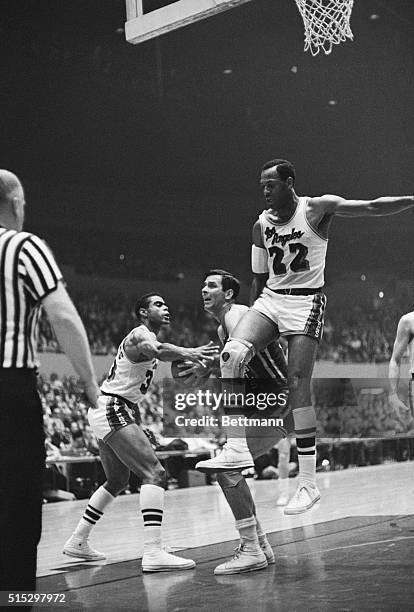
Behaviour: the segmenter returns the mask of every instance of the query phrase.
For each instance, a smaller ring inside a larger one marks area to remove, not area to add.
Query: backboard
[[[211,17],[217,14],[251,1],[252,0],[177,0],[168,5],[150,12],[144,13],[143,6],[143,0],[126,0],[126,8],[127,20],[125,24],[125,30],[126,40],[133,44],[137,44],[179,28],[186,26],[203,19]]]

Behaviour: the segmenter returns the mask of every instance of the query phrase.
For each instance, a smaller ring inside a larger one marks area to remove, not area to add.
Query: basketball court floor
[[[213,485],[167,491],[163,542],[182,555],[197,561],[196,569],[172,573],[142,574],[140,563],[143,550],[143,524],[139,509],[139,495],[120,496],[108,510],[91,537],[92,546],[107,553],[107,560],[98,562],[77,561],[61,554],[63,544],[77,523],[86,504],[85,500],[45,505],[43,534],[39,549],[37,590],[41,593],[65,593],[66,603],[55,604],[51,609],[86,610],[135,610],[144,612],[191,611],[322,611],[383,611],[413,610],[414,596],[414,462],[404,462],[318,474],[318,483],[322,496],[322,502],[309,512],[297,517],[286,517],[276,505],[279,484],[275,480],[261,481],[249,480],[256,503],[258,515],[267,533],[277,561],[266,569],[246,574],[220,577],[213,576],[214,568],[232,555],[238,541],[232,516],[219,487]],[[296,485],[295,480],[290,480],[292,494]]]

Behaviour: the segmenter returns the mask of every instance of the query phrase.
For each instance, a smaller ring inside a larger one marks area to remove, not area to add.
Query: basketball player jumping
[[[402,316],[398,324],[396,337],[394,342],[393,351],[389,365],[389,384],[390,388],[389,399],[389,403],[398,416],[406,422],[414,420],[414,321],[414,310]],[[409,408],[398,398],[398,385],[400,378],[400,374],[401,360],[408,347],[409,353],[409,370],[411,378],[409,382]]]
[[[90,560],[105,560],[105,554],[96,551],[89,545],[88,538],[94,526],[102,516],[106,508],[128,484],[131,469],[141,480],[140,505],[144,523],[144,553],[141,566],[144,572],[153,572],[190,569],[195,566],[194,561],[169,554],[161,548],[161,526],[163,517],[165,472],[140,424],[138,402],[146,393],[151,383],[158,360],[165,361],[184,359],[192,361],[213,359],[218,350],[212,343],[195,348],[183,348],[170,344],[158,342],[156,336],[162,327],[169,325],[170,316],[167,305],[159,294],[151,293],[139,298],[134,311],[140,323],[121,342],[114,362],[106,379],[101,386],[101,394],[98,399],[97,408],[91,408],[88,413],[89,422],[98,439],[101,459],[107,480],[93,494],[85,511],[74,532],[64,546],[63,554]]]
[[[217,474],[217,480],[229,504],[235,518],[236,527],[240,535],[240,544],[232,559],[216,567],[215,575],[237,574],[261,569],[274,562],[274,554],[265,534],[257,518],[255,506],[250,490],[239,468],[251,466],[251,459],[244,465],[238,465],[238,470],[229,465],[227,472],[222,469]],[[202,289],[202,296],[205,310],[219,322],[217,333],[223,346],[242,316],[249,310],[247,306],[236,303],[240,288],[239,280],[226,270],[215,269],[207,272]],[[246,369],[245,377],[249,378],[273,380],[272,391],[284,396],[283,408],[276,408],[274,416],[283,416],[287,409],[287,364],[282,350],[276,340],[252,358]],[[245,427],[245,434],[251,456],[255,459],[267,452],[286,435],[286,431],[280,427]],[[201,461],[195,467],[201,471],[213,471],[210,461]],[[201,376],[205,376],[205,370],[198,364],[194,364],[192,371],[199,371]],[[293,421],[288,417],[285,421],[285,427],[293,430]],[[192,368],[184,370],[187,377]],[[207,470],[203,469],[207,463]]]
[[[381,216],[397,213],[414,206],[414,196],[382,197],[372,200],[347,200],[334,194],[317,197],[298,196],[295,191],[295,170],[291,162],[281,159],[268,161],[262,168],[260,182],[268,208],[262,212],[253,228],[252,265],[254,276],[251,294],[252,306],[233,330],[221,354],[221,372],[224,379],[236,379],[242,377],[246,366],[254,355],[280,334],[288,338],[288,372],[289,402],[293,413],[299,463],[299,479],[297,491],[285,509],[285,514],[298,514],[311,508],[320,497],[316,484],[316,415],[311,403],[310,383],[318,344],[322,334],[326,298],[323,293],[325,261],[329,227],[335,215],[351,217],[366,216]],[[224,465],[238,464],[243,456],[248,457],[248,447],[243,439],[231,439],[220,456]]]

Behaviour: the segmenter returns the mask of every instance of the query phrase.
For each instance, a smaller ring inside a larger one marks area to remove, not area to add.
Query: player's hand
[[[396,393],[389,394],[389,403],[391,407],[394,411],[399,419],[406,421],[411,417],[411,412],[409,408],[401,401]]]
[[[220,348],[211,341],[207,344],[195,348],[189,349],[189,354],[187,358],[191,361],[195,362],[203,360],[210,362],[212,362],[217,355],[219,354]]]
[[[192,362],[188,360],[178,364],[177,368],[181,371],[177,374],[179,378],[183,378],[183,383],[190,386],[196,382],[196,381],[209,375],[211,368],[204,361],[200,361]]]
[[[97,407],[97,401],[98,397],[100,394],[100,390],[96,380],[92,381],[84,384],[84,391],[87,398],[91,405],[95,408]]]

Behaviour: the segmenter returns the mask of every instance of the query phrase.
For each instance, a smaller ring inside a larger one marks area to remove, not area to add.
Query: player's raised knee
[[[255,354],[255,350],[252,344],[246,341],[233,338],[228,339],[220,356],[220,361],[221,373],[223,378],[242,378],[244,375],[246,366]]]
[[[242,472],[236,471],[228,471],[224,472],[217,472],[217,481],[222,489],[225,489],[237,486],[241,480],[245,479],[244,478],[241,473]]]

